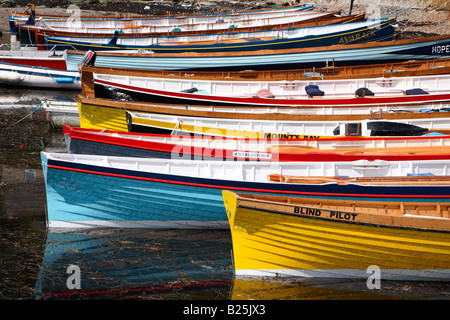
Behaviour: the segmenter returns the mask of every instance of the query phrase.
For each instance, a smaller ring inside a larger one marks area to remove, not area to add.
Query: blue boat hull
[[[150,50],[156,53],[204,52],[234,52],[245,51],[268,50],[279,50],[295,48],[302,48],[352,43],[351,44],[363,43],[371,41],[391,41],[395,30],[393,26],[396,20],[388,19],[375,26],[369,27],[363,27],[321,35],[314,35],[297,38],[286,38],[271,40],[264,40],[252,38],[242,42],[234,43],[219,42],[205,45],[162,45],[158,44],[154,45],[124,45],[116,44],[117,38],[113,38],[110,43],[104,44],[97,44],[87,41],[66,41],[56,36],[45,36],[46,45],[49,49],[57,45],[59,49],[67,49],[103,51],[108,50],[132,50],[143,49]]]
[[[114,227],[159,228],[184,228],[193,229],[202,228],[225,229],[229,227],[221,193],[224,189],[244,193],[251,193],[300,197],[313,197],[351,200],[428,202],[433,201],[450,202],[450,187],[442,186],[437,187],[429,186],[365,186],[353,184],[343,185],[332,183],[319,185],[309,184],[290,184],[201,178],[113,168],[49,159],[42,152],[42,158],[46,187],[48,223],[50,228]]]

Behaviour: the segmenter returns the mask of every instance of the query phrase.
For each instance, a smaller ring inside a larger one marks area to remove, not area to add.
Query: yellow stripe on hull
[[[329,136],[290,134],[284,133],[272,133],[253,131],[229,129],[185,124],[181,123],[177,123],[141,118],[133,116],[133,124],[137,124],[139,125],[160,128],[181,132],[181,131],[196,134],[201,134],[211,136],[231,137],[255,139],[269,139],[267,138],[276,139],[326,139],[335,138],[338,136]]]
[[[236,206],[236,198],[233,193],[224,191],[224,200],[230,223],[233,245],[234,268],[236,276],[285,276],[357,278],[368,279],[372,271],[368,271],[369,267],[379,268],[381,279],[450,281],[450,232],[421,231],[416,229],[411,229],[351,223],[341,221],[307,217],[252,209]]]
[[[128,132],[128,128],[126,116],[126,111],[122,109],[95,106],[78,102],[78,108],[80,120],[80,127],[82,128],[97,129],[101,130],[106,129],[117,131],[123,131]]]

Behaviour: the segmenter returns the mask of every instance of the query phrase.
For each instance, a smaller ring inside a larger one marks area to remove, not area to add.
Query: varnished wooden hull
[[[82,67],[83,89],[86,96],[110,99],[120,99],[130,101],[224,106],[257,107],[287,107],[291,109],[328,107],[339,108],[364,106],[369,107],[389,105],[399,106],[417,104],[430,104],[450,101],[450,92],[447,88],[450,84],[450,74],[436,74],[411,76],[354,78],[350,79],[312,80],[306,79],[263,79],[261,73],[261,78],[232,78],[225,75],[223,79],[218,78],[208,79],[207,75],[186,73],[182,76],[168,73],[137,70],[97,67]],[[368,91],[367,95],[357,94],[363,88]],[[316,85],[316,95],[310,91],[312,85]]]

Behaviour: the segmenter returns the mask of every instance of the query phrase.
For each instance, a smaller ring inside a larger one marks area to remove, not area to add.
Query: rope
[[[22,118],[16,122],[6,128],[9,128],[13,126],[14,126],[20,122],[24,120],[33,114],[35,114],[38,110],[42,108],[43,104],[42,102],[38,107],[27,115]]]
[[[31,70],[27,71],[26,74],[27,75],[33,75],[34,72],[35,74],[35,69],[41,70],[45,73],[54,81],[55,81],[55,79],[49,72],[48,68],[46,67],[32,66]]]
[[[178,129],[182,128],[180,126],[182,122],[182,120],[178,119],[177,118],[177,122],[174,128],[170,134],[171,135],[177,135]]]

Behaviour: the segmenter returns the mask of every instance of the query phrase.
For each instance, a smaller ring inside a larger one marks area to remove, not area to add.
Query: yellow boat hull
[[[247,276],[290,276],[329,278],[351,278],[368,279],[372,277],[393,280],[419,280],[450,281],[450,233],[438,231],[422,231],[417,229],[389,227],[358,223],[353,223],[339,219],[325,219],[316,217],[254,209],[236,206],[236,197],[232,192],[222,191],[230,225],[233,245],[233,262],[236,277]]]
[[[100,107],[93,105],[77,102],[80,120],[80,127],[83,128],[93,129],[97,129],[101,130],[106,129],[117,131],[122,131],[129,132],[128,128],[126,115],[126,111],[123,109],[104,107]]]
[[[269,138],[274,139],[324,139],[337,138],[334,136],[323,136],[301,135],[271,133],[243,130],[228,129],[202,126],[188,125],[181,123],[177,123],[139,118],[133,117],[133,123],[135,124],[154,127],[165,130],[169,130],[175,132],[185,132],[195,134],[202,134],[210,136],[215,136],[239,138],[265,139]],[[106,129],[117,131],[129,132],[128,122],[126,112],[126,108],[122,109],[113,107],[99,106],[81,102],[78,102],[78,107],[80,119],[80,128],[97,129],[101,130]]]
[[[335,138],[330,136],[319,136],[299,135],[279,134],[240,130],[195,126],[162,121],[153,120],[138,118],[133,118],[133,123],[176,132],[185,132],[195,134],[202,134],[210,136],[215,136],[244,138],[263,139],[271,138],[274,139],[280,138],[289,139],[304,139]],[[127,118],[126,109],[111,107],[93,105],[86,103],[78,102],[78,108],[80,120],[80,128],[95,129],[101,130],[106,129],[116,131],[120,131],[129,132],[128,122]]]

